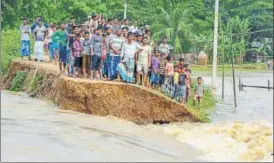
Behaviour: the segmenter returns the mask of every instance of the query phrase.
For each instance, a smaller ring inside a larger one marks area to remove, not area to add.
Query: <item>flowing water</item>
[[[112,117],[101,117],[68,111],[60,110],[52,104],[38,99],[29,98],[26,94],[22,93],[15,94],[5,91],[1,91],[1,160],[4,161],[273,161],[273,124],[273,90],[250,88],[244,88],[244,92],[239,92],[237,87],[237,108],[234,108],[233,100],[232,77],[226,77],[225,82],[225,98],[222,102],[221,95],[221,78],[218,78],[216,95],[218,102],[214,110],[211,115],[212,123],[205,124],[199,123],[177,123],[165,125],[156,125],[140,126]],[[243,74],[236,74],[237,78],[241,77],[243,84],[258,85],[267,85],[267,79],[273,83],[273,76],[269,73],[245,73]],[[210,84],[210,77],[204,77],[205,84]]]

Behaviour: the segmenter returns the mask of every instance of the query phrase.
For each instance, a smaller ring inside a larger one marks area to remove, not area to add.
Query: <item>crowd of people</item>
[[[163,36],[160,44],[152,40],[152,34],[149,25],[142,26],[138,26],[136,20],[131,24],[128,19],[123,20],[111,19],[106,20],[99,14],[94,13],[88,17],[88,21],[82,24],[77,25],[72,17],[68,23],[62,22],[57,26],[53,23],[44,23],[41,17],[38,16],[34,24],[30,26],[27,19],[23,19],[23,23],[20,27],[21,33],[21,54],[22,58],[26,56],[30,59],[30,37],[33,36],[34,40],[34,57],[35,61],[44,62],[44,55],[48,55],[50,61],[54,64],[59,63],[59,67],[60,71],[66,72],[68,76],[77,78],[78,77],[88,78],[92,80],[115,80],[138,84],[155,89],[160,90],[172,98],[184,103],[186,103],[191,95],[191,71],[186,63],[184,63],[184,59],[180,58],[178,64],[174,64],[170,55],[170,46],[167,42],[168,38]],[[196,79],[198,83],[194,89],[194,101],[199,103],[204,95],[204,88],[201,76]]]

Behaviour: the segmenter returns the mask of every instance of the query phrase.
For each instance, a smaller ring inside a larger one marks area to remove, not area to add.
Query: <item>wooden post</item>
[[[239,93],[241,90],[241,79],[239,77]]]
[[[236,97],[235,82],[235,75],[234,62],[233,49],[232,45],[233,47],[232,42],[232,31],[231,29],[230,39],[231,43],[230,41],[231,45],[231,57],[232,67],[233,81],[233,85],[234,99],[234,105],[236,109],[237,106]]]
[[[268,91],[270,91],[270,80],[268,80]]]
[[[220,34],[222,34],[221,43],[223,56],[222,54],[222,98],[224,101],[224,70],[225,58],[224,60],[225,56],[225,49],[224,45],[225,47],[224,43],[225,45],[224,41],[224,37],[222,27],[221,30],[222,33]]]

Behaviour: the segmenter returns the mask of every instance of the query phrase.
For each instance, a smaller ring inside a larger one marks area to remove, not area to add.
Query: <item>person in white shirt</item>
[[[116,70],[119,72],[118,78],[120,81],[120,77],[125,81],[128,83],[133,83],[134,70],[135,62],[135,54],[140,52],[140,46],[137,44],[133,42],[133,34],[130,32],[129,31],[127,42],[126,42],[122,45],[121,54],[121,63],[118,65]]]
[[[147,76],[149,67],[151,64],[151,48],[148,44],[148,38],[144,37],[142,41],[141,50],[142,51],[138,51],[140,52],[136,54],[137,68],[137,84],[140,84],[140,79],[141,75],[143,76],[142,79],[142,85],[145,86],[145,84],[147,81]]]
[[[122,28],[126,27],[129,28],[130,27],[129,24],[129,20],[128,19],[124,19],[124,22],[122,26],[120,27]]]
[[[167,43],[167,37],[163,37],[162,42],[159,46],[159,51],[167,56],[170,54],[170,47]]]
[[[96,33],[94,32],[96,28],[97,30],[98,26],[98,23],[99,25],[98,20],[98,15],[95,13],[93,13],[91,17],[92,17],[90,20],[89,24],[89,28],[91,33],[92,34]]]
[[[137,21],[132,22],[134,23],[129,27],[129,32],[136,33],[134,32],[138,31]]]
[[[35,56],[35,60],[42,61],[44,60],[44,41],[45,37],[47,34],[47,30],[45,26],[44,26],[42,21],[39,21],[39,25],[35,27],[34,32],[35,37],[34,52]]]
[[[28,24],[27,19],[24,18],[23,20],[23,24],[20,26],[21,36],[21,58],[23,59],[24,56],[27,56],[29,59],[30,61],[30,40],[31,28]]]

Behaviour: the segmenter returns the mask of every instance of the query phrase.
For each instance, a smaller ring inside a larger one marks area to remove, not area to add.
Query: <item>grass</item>
[[[195,119],[201,122],[210,122],[209,115],[210,112],[214,107],[216,103],[217,102],[212,93],[211,89],[205,85],[205,93],[202,102],[199,104],[194,105],[194,86],[197,85],[197,81],[196,80],[192,80],[191,87],[191,97],[189,97],[188,102],[187,104],[184,104],[188,107],[186,108],[195,118]],[[165,97],[170,98],[171,96],[169,93],[162,90],[161,91],[161,95],[162,93]],[[173,100],[179,102],[177,100],[173,99]]]
[[[12,80],[11,87],[8,89],[11,91],[20,91],[26,78],[27,74],[27,72],[25,71],[19,71],[18,73],[17,71],[13,79]]]
[[[193,97],[194,99],[194,87],[197,83],[197,81],[195,79],[191,84],[191,97],[189,97],[189,100],[187,104],[188,110],[190,112],[194,115],[195,115],[196,118],[202,122],[210,122],[209,115],[210,110],[213,109],[216,103],[217,102],[212,93],[211,89],[205,85],[205,93],[202,101],[200,104],[196,104],[195,106],[194,102]]]
[[[31,80],[30,87],[30,91],[32,92],[36,90],[42,83],[43,76],[42,75],[38,75],[36,76]]]

